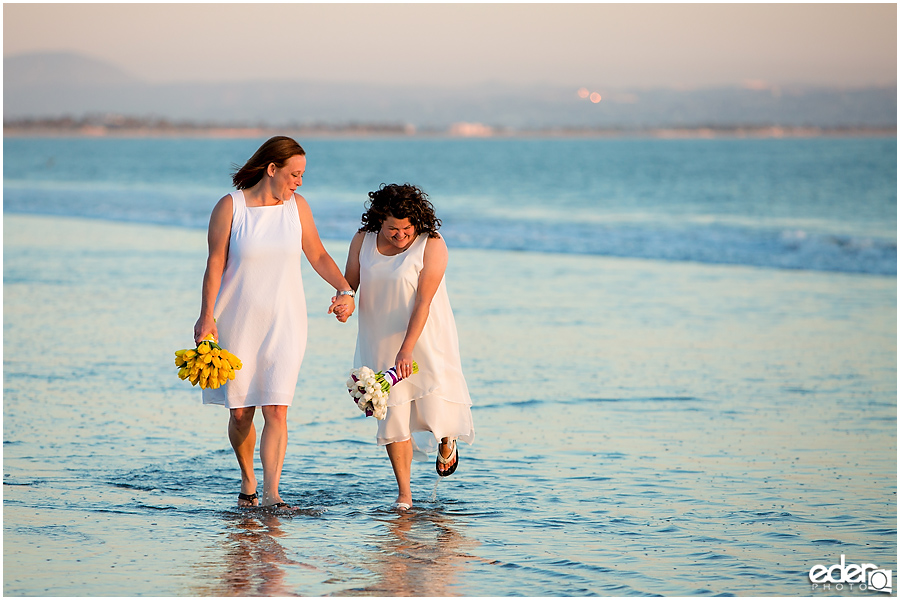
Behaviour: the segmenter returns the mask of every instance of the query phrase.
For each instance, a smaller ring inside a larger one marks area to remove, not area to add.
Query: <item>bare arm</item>
[[[358,232],[352,239],[350,244],[344,276],[349,285],[355,290],[358,290],[360,281],[360,264],[359,257],[362,244],[365,238],[365,232]]]
[[[399,374],[405,378],[412,374],[413,350],[424,328],[430,313],[430,306],[443,278],[448,262],[448,250],[442,237],[428,238],[424,255],[424,265],[419,277],[415,301],[405,337],[395,361]]]
[[[304,253],[317,274],[338,291],[347,291],[353,289],[348,283],[332,258],[327,252],[319,237],[309,205],[303,197],[295,194],[296,202],[302,228],[302,246]],[[340,322],[345,322],[355,309],[355,303],[352,297],[339,294],[328,309],[328,314],[335,313]]]
[[[227,259],[231,232],[233,210],[232,199],[230,195],[226,195],[218,201],[211,214],[208,232],[208,243],[209,251],[206,270],[203,278],[200,315],[194,327],[195,344],[211,334],[218,340],[218,335],[213,313]]]

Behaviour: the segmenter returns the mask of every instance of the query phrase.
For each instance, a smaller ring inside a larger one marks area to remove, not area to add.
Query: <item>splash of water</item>
[[[436,480],[430,500],[433,503],[437,501],[437,492],[438,486],[439,486],[442,479],[439,475]]]

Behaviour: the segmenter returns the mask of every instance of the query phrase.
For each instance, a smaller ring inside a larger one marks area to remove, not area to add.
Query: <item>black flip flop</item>
[[[249,494],[239,493],[238,496],[239,500],[249,501],[251,502],[254,500],[258,499],[258,493],[254,492],[253,494]],[[240,508],[249,508],[253,507],[252,505],[245,507],[240,505]]]
[[[439,446],[435,466],[438,476],[445,477],[452,475],[456,470],[459,464],[459,456],[457,440],[450,440],[453,445],[453,450],[450,457],[444,458],[441,453]],[[449,469],[442,471],[439,468],[440,465],[447,465],[453,460],[454,456],[456,460]]]

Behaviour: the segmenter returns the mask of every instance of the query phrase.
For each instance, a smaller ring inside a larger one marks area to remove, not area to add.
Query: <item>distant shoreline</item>
[[[897,137],[897,127],[847,127],[751,126],[709,126],[630,128],[546,128],[526,130],[493,127],[477,123],[458,123],[446,129],[417,129],[410,125],[327,125],[274,127],[270,126],[251,126],[203,125],[159,123],[132,123],[114,124],[59,120],[53,121],[32,121],[4,123],[3,138],[54,137],[107,138],[171,138],[184,137],[207,138],[262,138],[274,135],[287,135],[300,138],[369,138],[373,137],[422,138],[480,138],[484,139],[525,138],[647,138],[670,139],[760,138],[771,139],[786,138],[845,137]]]

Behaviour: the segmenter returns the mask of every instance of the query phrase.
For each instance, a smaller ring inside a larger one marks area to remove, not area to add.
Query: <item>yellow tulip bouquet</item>
[[[175,352],[175,365],[179,368],[178,375],[181,380],[188,379],[194,387],[199,383],[201,388],[217,389],[228,381],[235,379],[235,371],[243,368],[240,359],[217,344],[211,335],[198,344],[196,348],[179,350]]]

